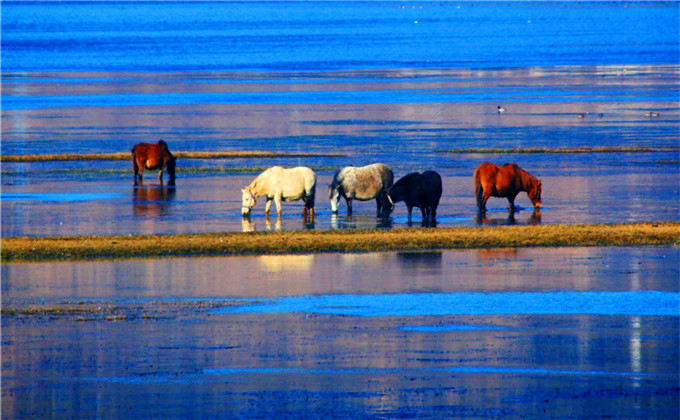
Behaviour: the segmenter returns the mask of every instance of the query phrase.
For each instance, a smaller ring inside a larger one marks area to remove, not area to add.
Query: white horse
[[[294,201],[302,199],[304,202],[303,215],[306,219],[308,211],[310,216],[314,218],[314,205],[316,185],[316,175],[312,170],[306,167],[285,168],[274,166],[264,171],[248,186],[242,189],[242,214],[245,218],[250,215],[251,210],[256,204],[256,197],[266,196],[267,200],[265,210],[266,217],[268,218],[272,200],[274,200],[279,218],[281,216],[281,201]]]
[[[393,173],[390,168],[380,162],[366,166],[360,167],[348,166],[341,169],[335,173],[333,180],[329,186],[330,192],[329,196],[331,205],[332,212],[337,214],[339,201],[341,196],[345,198],[348,208],[348,214],[352,214],[352,200],[367,201],[376,198],[378,213],[380,212],[382,196],[393,184]]]

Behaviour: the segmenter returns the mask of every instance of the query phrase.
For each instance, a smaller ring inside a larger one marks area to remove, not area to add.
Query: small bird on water
[[[499,105],[498,107],[497,105],[497,111],[500,115],[501,114],[506,112],[506,108],[502,107],[504,106]]]
[[[644,114],[648,117],[659,117],[660,113],[658,112],[649,111]]]

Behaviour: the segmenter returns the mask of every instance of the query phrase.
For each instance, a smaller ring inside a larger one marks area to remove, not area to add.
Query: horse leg
[[[265,215],[268,219],[271,206],[271,198],[267,197],[266,201],[265,210]]]
[[[509,204],[509,211],[511,215],[514,215],[515,210],[515,206],[514,201],[516,197],[516,194],[512,195],[511,194],[508,198]]]
[[[159,176],[158,177],[160,185],[164,184],[163,183],[163,170],[162,168],[159,172]]]
[[[382,207],[382,200],[381,202],[382,193],[376,197],[377,209],[377,215],[380,216]]]
[[[305,203],[305,207],[309,212],[309,216],[311,221],[313,221],[315,216],[314,196],[312,196],[307,199]]]
[[[410,222],[412,219],[412,208],[414,207],[410,206],[407,206],[408,216],[408,221]]]
[[[353,210],[352,207],[352,198],[347,197],[346,200],[347,205],[348,209],[348,215],[351,215]]]
[[[481,201],[480,214],[485,214],[487,209],[486,208],[486,202],[487,202],[491,195],[490,189],[484,189],[483,195]]]
[[[281,196],[278,195],[274,197],[274,201],[276,206],[277,212],[277,217],[280,218],[281,218]]]

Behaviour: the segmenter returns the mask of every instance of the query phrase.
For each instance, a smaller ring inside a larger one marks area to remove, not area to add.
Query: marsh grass
[[[434,151],[437,153],[462,154],[567,154],[590,153],[640,153],[663,152],[675,151],[680,150],[679,147],[667,146],[669,147],[593,147],[549,148],[511,148],[507,149],[501,148],[494,148],[442,149]]]
[[[30,171],[24,171],[20,173],[23,177],[28,173],[52,174],[75,175],[127,175],[132,174],[132,169],[105,169],[83,168],[72,168],[68,169],[53,169]],[[210,167],[179,167],[176,169],[177,173],[198,174],[206,173],[207,174],[219,173],[232,174],[253,174],[262,172],[269,167],[234,167],[230,168]],[[318,172],[325,171],[333,171],[335,168],[327,167],[320,167],[310,166],[311,169]],[[11,171],[2,171],[3,176],[17,175],[17,172]],[[156,171],[152,171],[154,174]]]
[[[172,153],[179,159],[224,159],[247,158],[307,157],[343,157],[346,155],[334,153],[298,153],[251,151],[217,152],[186,152],[178,151]],[[115,161],[131,161],[131,152],[119,152],[117,153],[102,153],[92,154],[70,153],[58,154],[4,155],[0,158],[2,162],[34,162],[57,161],[94,161],[98,160]]]
[[[68,319],[78,322],[106,321],[110,322],[121,321],[148,320],[168,319],[186,315],[200,313],[204,316],[209,310],[242,305],[251,305],[261,303],[261,301],[239,300],[218,301],[212,300],[185,301],[178,300],[176,301],[152,301],[133,303],[87,302],[59,302],[47,305],[3,306],[2,311],[3,318],[7,317],[16,318],[33,318],[53,320],[58,319]]]
[[[215,255],[253,255],[340,252],[365,252],[406,250],[494,248],[583,246],[617,246],[680,245],[680,223],[674,222],[600,225],[555,225],[533,226],[467,227],[425,229],[417,228],[402,228],[387,230],[309,231],[179,234],[123,236],[29,237],[3,238],[1,251],[3,263],[39,261],[53,261]]]

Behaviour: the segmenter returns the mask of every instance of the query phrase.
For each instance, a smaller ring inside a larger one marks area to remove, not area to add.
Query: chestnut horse
[[[535,208],[540,208],[541,204],[541,194],[542,188],[541,181],[526,171],[522,169],[515,163],[511,163],[500,166],[488,162],[484,162],[477,167],[474,173],[475,193],[477,202],[478,212],[483,215],[486,211],[486,203],[490,196],[507,198],[509,202],[509,210],[512,214],[515,210],[514,201],[517,195],[522,191],[527,192],[528,196]]]
[[[159,170],[159,182],[162,184],[163,169],[166,168],[170,178],[168,185],[175,186],[175,176],[176,158],[171,154],[165,141],[161,140],[157,144],[143,143],[139,143],[132,148],[132,161],[134,173],[134,185],[141,184],[144,170]]]

